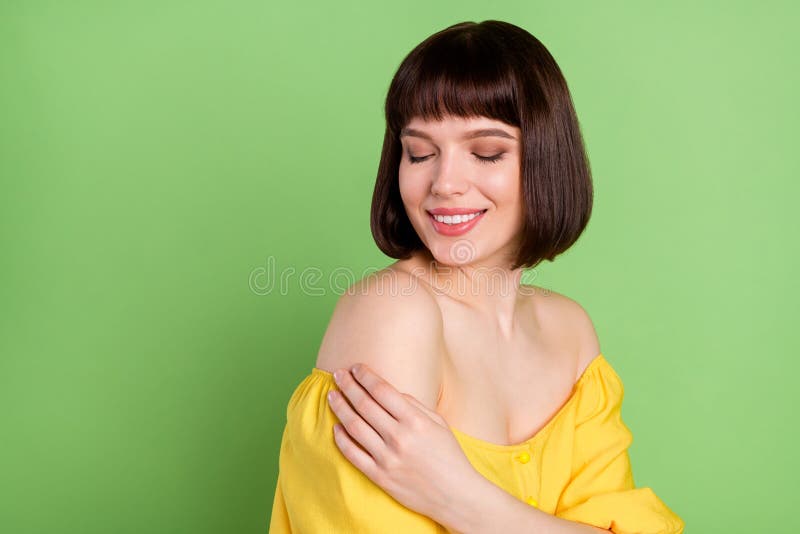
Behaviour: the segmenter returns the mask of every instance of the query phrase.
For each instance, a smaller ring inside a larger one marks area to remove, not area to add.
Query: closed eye
[[[489,156],[481,156],[476,154],[472,154],[482,163],[495,163],[503,158],[505,153],[502,152],[495,155]],[[431,155],[419,157],[416,157],[409,155],[409,159],[410,163],[414,164],[419,163],[428,159]]]
[[[502,152],[492,156],[486,156],[486,157],[475,154],[475,155],[479,160],[480,161],[484,163],[495,163],[503,158],[503,155],[506,154]]]

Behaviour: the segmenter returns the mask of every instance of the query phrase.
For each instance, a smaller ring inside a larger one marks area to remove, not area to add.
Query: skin
[[[383,272],[416,283],[414,297],[360,298],[361,305],[338,304],[332,326],[358,315],[393,316],[397,327],[415,333],[419,346],[404,346],[405,352],[389,355],[390,348],[383,354],[385,360],[408,361],[410,354],[423,354],[418,364],[412,362],[406,375],[380,360],[361,361],[355,370],[342,354],[368,354],[381,340],[388,348],[400,343],[381,334],[372,346],[346,346],[344,340],[371,336],[352,336],[343,328],[329,328],[316,366],[333,369],[340,391],[328,400],[341,423],[334,431],[335,442],[347,459],[402,504],[439,522],[452,532],[492,532],[569,533],[608,531],[554,517],[509,495],[473,470],[451,430],[451,426],[482,440],[501,444],[520,443],[533,435],[562,407],[581,372],[601,350],[591,320],[576,302],[560,294],[520,284],[522,270],[508,268],[523,222],[520,129],[492,119],[447,117],[439,122],[414,119],[407,126],[415,134],[402,136],[403,154],[399,170],[400,192],[408,217],[427,249],[392,265]],[[457,237],[438,234],[425,211],[436,207],[464,207],[489,210],[469,233]],[[467,137],[470,130],[501,129],[507,136]],[[404,315],[397,302],[401,302],[414,313]],[[542,407],[531,414],[530,406]],[[490,163],[479,157],[497,159]]]

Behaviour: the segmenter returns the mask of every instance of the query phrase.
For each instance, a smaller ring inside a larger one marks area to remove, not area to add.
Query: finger
[[[411,403],[430,418],[438,422],[442,422],[443,418],[440,414],[430,409],[412,395],[406,394],[404,393],[403,395],[407,401]]]
[[[330,407],[350,436],[358,442],[365,450],[369,454],[377,461],[382,461],[385,454],[385,444],[383,439],[370,424],[367,423],[362,417],[350,404],[342,391],[332,390],[329,393],[329,401]]]
[[[336,424],[333,428],[335,443],[347,460],[374,482],[376,482],[379,467],[373,458],[368,453],[364,451],[341,424]]]
[[[393,386],[364,364],[357,364],[351,368],[353,376],[358,382],[383,408],[394,420],[402,422],[407,421],[419,415],[415,406],[409,403],[404,394],[400,392]],[[379,424],[385,423],[380,420]]]
[[[385,394],[382,399],[373,396],[374,388],[370,391],[345,368],[338,382],[340,388],[352,406],[371,427],[383,438],[385,442],[389,442],[398,425],[397,420],[386,409],[383,403],[388,401]],[[395,396],[400,396],[399,392],[394,391]]]

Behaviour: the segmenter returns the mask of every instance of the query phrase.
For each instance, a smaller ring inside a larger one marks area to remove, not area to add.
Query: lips
[[[435,215],[466,215],[479,212],[485,210],[478,208],[452,208],[440,207],[432,209],[426,211],[429,213]]]
[[[436,232],[445,236],[459,236],[465,234],[475,227],[484,216],[487,210],[480,210],[460,208],[449,209],[450,213],[441,213],[447,208],[438,208],[434,210],[429,210],[429,218]],[[468,221],[456,224],[450,224],[438,221],[434,218],[434,214],[439,215],[462,215],[475,213],[480,211],[480,214]]]

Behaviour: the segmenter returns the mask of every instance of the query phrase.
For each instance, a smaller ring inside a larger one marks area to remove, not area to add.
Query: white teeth
[[[483,210],[481,211],[466,215],[456,215],[452,216],[446,215],[433,215],[434,218],[439,222],[447,224],[459,224],[473,219],[482,213],[483,213]]]

